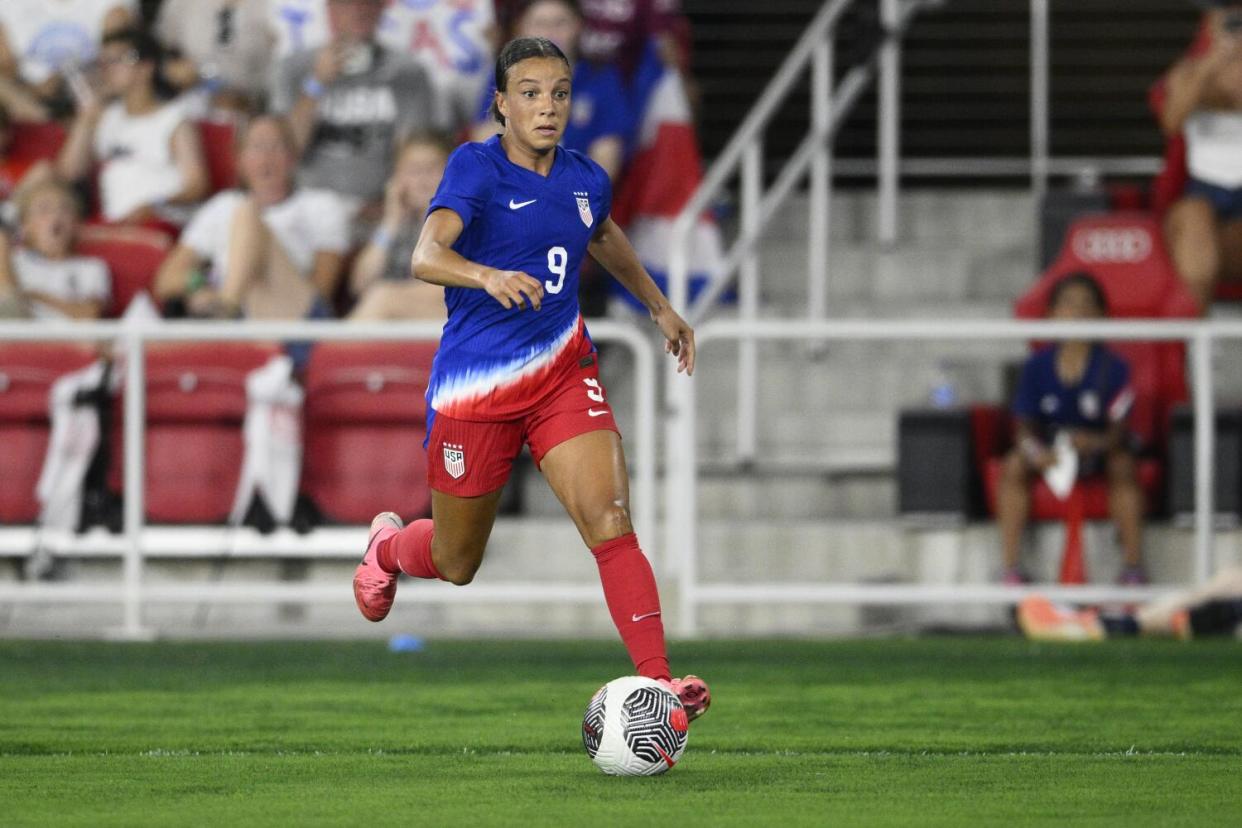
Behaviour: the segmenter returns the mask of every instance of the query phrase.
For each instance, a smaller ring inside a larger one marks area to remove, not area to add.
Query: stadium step
[[[397,634],[445,637],[493,635],[614,638],[615,631],[599,599],[596,567],[569,520],[560,519],[499,520],[473,594],[484,595],[484,588],[516,583],[556,584],[580,590],[580,603],[471,600],[471,587],[457,588],[403,580],[392,616],[382,624],[367,624],[358,615],[348,587],[359,548],[347,544],[331,555],[299,558],[166,558],[148,561],[145,584],[152,589],[261,581],[308,585],[340,599],[311,605],[268,600],[220,605],[183,600],[150,605],[143,621],[165,637],[289,637],[384,638]],[[894,583],[973,584],[994,583],[1000,568],[996,528],[986,524],[944,529],[922,529],[891,520],[797,520],[771,517],[763,519],[706,519],[701,523],[699,569],[703,583]],[[702,609],[704,634],[721,637],[741,627],[756,635],[826,635],[912,631],[928,626],[993,627],[1006,623],[1004,608],[918,607],[896,608],[784,604],[763,606],[725,605]],[[119,605],[27,602],[0,606],[0,634],[19,636],[93,636],[120,623]],[[1149,567],[1155,584],[1184,584],[1192,580],[1192,531],[1156,525],[1148,533]],[[1089,524],[1085,539],[1087,571],[1094,582],[1111,583],[1120,561],[1107,524]],[[1027,564],[1038,581],[1054,578],[1063,538],[1060,525],[1039,525],[1032,534]],[[118,596],[122,593],[120,558],[73,558],[62,561],[62,575],[79,583],[114,585]],[[676,631],[677,594],[673,560],[654,541],[647,542],[661,580],[667,624]],[[1217,535],[1216,560],[1220,566],[1242,563],[1242,529]],[[0,568],[0,586],[13,587],[14,568]],[[451,592],[452,601],[432,601],[436,590]]]

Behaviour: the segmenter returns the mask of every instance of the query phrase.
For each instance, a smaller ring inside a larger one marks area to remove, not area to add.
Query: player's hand
[[[665,351],[672,354],[678,358],[678,373],[685,372],[688,376],[693,374],[696,353],[693,328],[668,305],[652,315],[653,320],[660,329],[666,340]]]
[[[319,49],[316,55],[313,67],[313,76],[320,84],[327,86],[337,79],[341,73],[347,48],[346,44],[340,41],[335,41]]]
[[[542,282],[520,271],[512,271],[490,270],[485,278],[483,288],[505,308],[522,310],[529,306],[535,310],[540,309],[544,293]]]

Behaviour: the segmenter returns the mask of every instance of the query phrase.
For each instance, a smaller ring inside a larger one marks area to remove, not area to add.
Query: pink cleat
[[[687,715],[689,722],[695,720],[707,710],[711,703],[711,696],[709,688],[701,678],[693,675],[688,675],[683,678],[677,678],[660,681],[678,697]]]
[[[353,580],[354,594],[358,608],[366,619],[373,622],[381,621],[388,615],[395,597],[398,575],[382,570],[378,562],[377,545],[403,528],[403,522],[394,512],[382,512],[371,521],[371,535],[362,561],[357,568]]]

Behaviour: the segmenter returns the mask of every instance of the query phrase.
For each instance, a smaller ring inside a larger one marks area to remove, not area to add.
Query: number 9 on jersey
[[[544,282],[546,291],[551,294],[557,294],[561,292],[564,286],[568,256],[566,249],[561,246],[556,246],[549,249],[547,254],[548,264],[548,269],[556,278],[555,282],[549,280]]]

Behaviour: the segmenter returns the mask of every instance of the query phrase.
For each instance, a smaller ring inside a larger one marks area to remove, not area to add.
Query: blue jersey
[[[1028,421],[1044,439],[1051,439],[1057,431],[1068,429],[1104,430],[1113,423],[1124,421],[1129,414],[1135,396],[1130,384],[1130,368],[1124,360],[1100,344],[1092,347],[1084,374],[1077,384],[1066,386],[1056,372],[1057,347],[1048,347],[1031,356],[1023,368],[1013,406],[1015,416]]]
[[[507,309],[483,289],[450,287],[444,292],[448,315],[426,395],[430,409],[462,420],[510,420],[535,410],[554,387],[554,381],[593,351],[580,314],[578,300],[579,268],[592,236],[610,214],[611,189],[608,177],[598,165],[576,152],[557,146],[551,170],[546,177],[509,161],[497,136],[483,143],[466,143],[453,152],[428,213],[447,208],[460,216],[464,229],[452,249],[468,260],[502,270],[521,271],[543,282],[544,296],[540,311]]]
[[[573,66],[570,114],[560,143],[564,147],[586,153],[594,141],[604,137],[615,136],[628,146],[632,138],[635,124],[621,75],[616,66],[609,64],[599,65],[580,60]],[[480,102],[479,119],[491,120],[490,111],[495,89],[494,83],[488,83]]]

